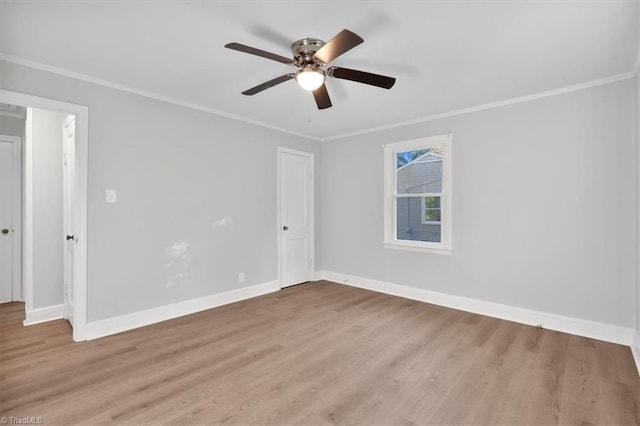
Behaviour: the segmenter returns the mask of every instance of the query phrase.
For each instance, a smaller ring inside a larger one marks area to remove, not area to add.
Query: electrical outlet
[[[116,190],[106,190],[106,202],[109,203],[116,203],[117,201],[117,195]]]
[[[246,273],[242,272],[238,274],[238,282],[241,284],[245,282],[245,274]]]

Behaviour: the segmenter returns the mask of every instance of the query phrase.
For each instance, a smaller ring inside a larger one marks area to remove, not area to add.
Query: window
[[[387,144],[384,148],[385,198],[385,247],[443,254],[451,254],[451,199],[450,184],[451,164],[450,135],[441,135],[421,139]]]
[[[421,204],[422,208],[422,212],[421,216],[422,220],[422,224],[441,224],[441,209],[440,205],[441,201],[441,195],[439,196],[427,197],[423,197],[423,200]]]

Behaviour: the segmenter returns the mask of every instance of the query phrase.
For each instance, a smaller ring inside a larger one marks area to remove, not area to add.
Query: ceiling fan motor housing
[[[304,38],[294,42],[291,46],[292,51],[296,65],[301,67],[307,64],[313,64],[324,65],[323,63],[313,57],[313,56],[321,47],[325,45],[325,42],[321,40],[313,38]]]

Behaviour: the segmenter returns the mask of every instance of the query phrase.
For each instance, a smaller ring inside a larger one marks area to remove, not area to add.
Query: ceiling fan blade
[[[382,88],[389,89],[395,84],[396,79],[391,77],[371,73],[357,70],[337,67],[331,67],[327,70],[327,74],[336,78],[349,80]]]
[[[227,48],[245,53],[251,54],[269,59],[289,65],[295,65],[292,59],[276,54],[252,47],[238,43],[233,42],[225,45],[226,49]]]
[[[313,95],[317,105],[318,109],[325,109],[331,107],[332,105],[330,98],[325,85],[324,84],[317,89],[313,91]]]
[[[365,41],[362,38],[356,34],[346,29],[344,29],[336,35],[314,54],[314,58],[323,63],[327,64],[346,52],[352,49]]]
[[[242,92],[243,95],[248,95],[250,96],[272,87],[292,79],[296,76],[292,72],[273,79],[268,81],[249,89]]]

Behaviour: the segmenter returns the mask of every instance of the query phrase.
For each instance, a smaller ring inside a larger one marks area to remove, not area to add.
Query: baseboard
[[[55,305],[29,310],[26,311],[26,317],[23,323],[24,326],[28,326],[45,322],[55,320],[62,319],[64,315],[64,305],[60,304],[61,305]]]
[[[530,325],[540,325],[544,328],[609,342],[631,346],[633,340],[634,330],[630,328],[527,309],[427,290],[344,274],[328,271],[321,271],[323,279],[342,284],[415,300],[447,307],[497,318]]]
[[[640,373],[640,330],[636,330],[633,334],[633,342],[631,346],[631,349],[638,371],[639,375]]]
[[[278,281],[269,282],[206,296],[142,311],[102,320],[87,323],[85,335],[86,339],[90,340],[126,331],[190,314],[277,291],[281,288]]]

